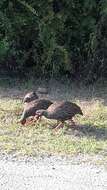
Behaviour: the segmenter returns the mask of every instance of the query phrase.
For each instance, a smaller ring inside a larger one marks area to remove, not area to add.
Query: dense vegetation
[[[58,77],[63,76],[67,76],[71,78],[78,79],[85,79],[88,81],[93,81],[103,76],[107,75],[107,30],[107,0],[25,0],[1,0],[0,3],[0,69],[3,73],[6,72],[11,74],[15,73],[25,75],[31,73],[35,76]]]

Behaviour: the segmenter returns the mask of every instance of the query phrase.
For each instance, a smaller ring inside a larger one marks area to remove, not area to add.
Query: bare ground
[[[100,166],[95,164],[94,161],[102,159],[97,158],[97,157],[92,159],[92,157],[82,156],[78,155],[77,157],[73,157],[69,159],[65,157],[62,158],[58,156],[49,156],[41,157],[34,159],[30,158],[26,158],[18,160],[14,158],[10,157],[2,157],[0,160],[0,189],[3,190],[51,190],[49,189],[55,190],[53,189],[60,190],[71,190],[69,189],[76,190],[106,190],[107,188],[107,171],[105,167],[101,165]]]

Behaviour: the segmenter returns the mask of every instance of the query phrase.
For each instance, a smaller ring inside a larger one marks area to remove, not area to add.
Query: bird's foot
[[[28,126],[33,124],[34,118],[30,118],[30,119],[26,121],[25,126]]]
[[[41,121],[41,117],[37,115],[35,115],[34,120],[34,122]]]
[[[72,128],[76,128],[77,127],[74,121],[72,120],[70,120],[69,123],[69,127]]]
[[[57,126],[57,124],[53,125],[50,125],[49,128],[51,129],[55,129]]]
[[[63,123],[58,124],[56,127],[55,127],[53,131],[53,135],[55,135],[55,136],[60,134],[60,133],[59,129],[64,127]]]

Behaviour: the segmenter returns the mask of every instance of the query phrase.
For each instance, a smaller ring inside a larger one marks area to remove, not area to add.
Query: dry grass
[[[26,89],[22,92],[22,86],[18,89],[13,88],[1,87],[0,104],[0,148],[1,152],[9,153],[13,154],[22,155],[30,155],[34,156],[40,154],[46,153],[57,154],[71,154],[69,155],[80,153],[96,154],[100,154],[107,155],[107,117],[106,94],[106,87],[96,86],[88,88],[74,87],[73,85],[67,84],[68,85],[55,83],[55,85],[49,84],[49,94],[48,98],[51,98],[52,100],[63,99],[68,99],[75,102],[80,105],[83,111],[84,115],[83,117],[77,115],[74,119],[78,127],[77,129],[68,128],[68,124],[65,124],[64,129],[60,129],[56,135],[53,130],[49,129],[49,125],[53,124],[55,121],[46,120],[44,117],[41,122],[36,124],[33,126],[23,127],[19,124],[17,122],[21,115],[17,116],[17,111],[23,107],[21,99],[26,91],[30,89],[34,89],[34,86],[31,88],[26,85]]]

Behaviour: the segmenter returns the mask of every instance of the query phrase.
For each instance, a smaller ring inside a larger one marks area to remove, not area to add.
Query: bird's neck
[[[43,114],[47,119],[48,117],[48,112],[45,110],[43,113]]]

